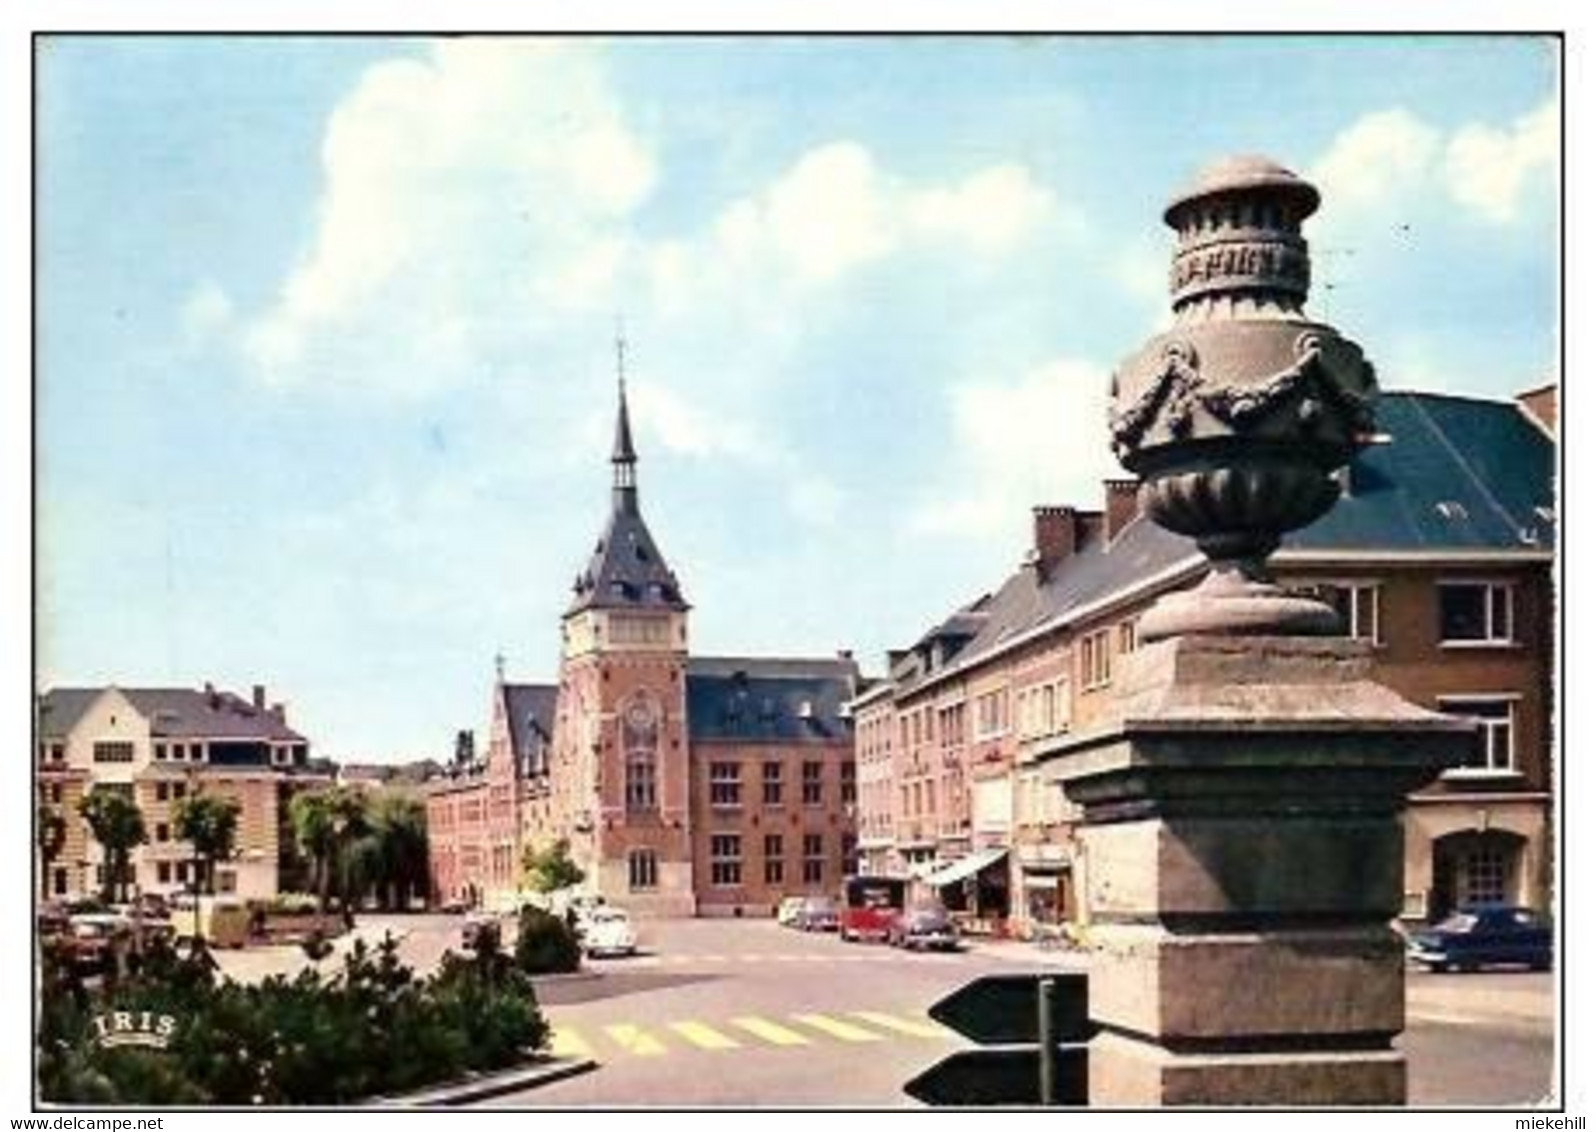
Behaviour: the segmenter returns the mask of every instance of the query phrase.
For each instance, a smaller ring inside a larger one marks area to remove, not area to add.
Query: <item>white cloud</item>
[[[509,301],[524,295],[546,306],[585,305],[608,288],[625,254],[611,227],[646,198],[656,178],[650,149],[629,130],[605,83],[598,56],[585,46],[551,41],[462,39],[439,42],[424,58],[385,61],[370,68],[332,115],[321,151],[324,179],[313,238],[271,307],[248,328],[245,351],[265,378],[291,383],[314,369],[320,378],[434,385],[456,370],[488,322],[516,317]],[[420,330],[431,334],[423,350],[432,366],[361,364],[360,350],[393,348]],[[331,350],[338,366],[309,363]]]
[[[1447,145],[1445,169],[1448,182],[1457,201],[1503,224],[1516,219],[1525,187],[1534,175],[1555,167],[1558,156],[1558,116],[1556,102],[1551,100],[1504,129],[1473,123],[1459,130]]]
[[[951,246],[965,256],[991,259],[1002,256],[1051,223],[1072,229],[1079,223],[1025,167],[1008,162],[979,169],[960,180],[921,184],[886,171],[866,146],[841,139],[806,151],[772,183],[725,206],[703,236],[660,243],[651,249],[648,266],[661,307],[681,312],[715,294],[734,296],[734,302],[776,291],[785,303],[793,294],[837,283],[856,270],[913,247]]]
[[[628,399],[635,424],[658,439],[666,450],[695,457],[726,456],[754,463],[766,462],[773,453],[770,449],[759,444],[752,430],[743,422],[725,414],[713,415],[659,382],[629,382]]]
[[[958,455],[953,468],[957,481],[944,485],[909,514],[908,526],[911,533],[976,537],[1019,533],[1033,504],[1068,503],[1089,507],[1096,505],[1103,478],[1117,473],[1107,445],[1105,422],[1110,369],[1089,361],[1067,358],[1044,364],[1012,382],[974,381],[953,387],[950,397]]]
[[[1558,106],[1555,97],[1506,126],[1471,121],[1448,133],[1404,108],[1392,108],[1364,115],[1336,137],[1310,174],[1325,196],[1327,218],[1357,223],[1378,212],[1391,214],[1445,199],[1480,218],[1501,225],[1519,220],[1526,191],[1539,178],[1554,175],[1558,154]]]
[[[1404,108],[1394,108],[1365,115],[1336,137],[1327,153],[1314,166],[1310,176],[1334,207],[1350,209],[1373,204],[1416,185],[1430,176],[1441,145],[1439,131]]]

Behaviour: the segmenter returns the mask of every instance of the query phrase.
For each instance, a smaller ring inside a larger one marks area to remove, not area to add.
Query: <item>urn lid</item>
[[[1189,204],[1217,195],[1265,190],[1265,194],[1290,207],[1293,225],[1316,211],[1321,197],[1313,185],[1269,158],[1258,155],[1236,155],[1221,159],[1203,169],[1189,186],[1174,197],[1165,209],[1164,220],[1169,226],[1178,230],[1182,227],[1181,214]]]

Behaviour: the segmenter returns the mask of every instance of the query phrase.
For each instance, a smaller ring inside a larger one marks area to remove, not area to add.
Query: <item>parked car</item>
[[[819,896],[805,897],[794,919],[794,926],[804,931],[838,931],[840,920],[837,903],[829,897]]]
[[[799,912],[805,900],[801,897],[787,897],[781,901],[776,912],[776,921],[779,925],[791,927],[795,925]]]
[[[629,917],[624,910],[612,907],[600,907],[591,911],[585,919],[581,938],[584,951],[590,957],[602,955],[632,955],[636,953],[637,939]]]
[[[105,970],[114,939],[131,934],[132,924],[123,916],[113,913],[85,913],[71,916],[64,938],[71,963],[82,973],[100,973]]]
[[[1437,972],[1454,967],[1468,972],[1487,965],[1522,965],[1534,970],[1549,970],[1552,960],[1551,929],[1543,919],[1531,909],[1504,905],[1477,905],[1461,908],[1435,925],[1411,933],[1408,945],[1409,958]]]
[[[940,905],[919,905],[905,910],[896,917],[888,929],[887,942],[892,946],[918,950],[930,949],[955,950],[959,944],[959,933],[946,908]]]

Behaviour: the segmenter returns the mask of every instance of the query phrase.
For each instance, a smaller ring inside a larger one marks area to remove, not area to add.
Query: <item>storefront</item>
[[[963,930],[973,934],[1006,934],[1011,910],[1009,878],[1006,862],[1009,850],[1005,847],[995,847],[971,853],[924,876],[920,885],[947,907]]]

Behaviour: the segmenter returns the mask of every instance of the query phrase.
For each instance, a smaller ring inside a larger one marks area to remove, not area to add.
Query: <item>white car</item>
[[[637,945],[636,935],[627,913],[619,909],[607,907],[600,907],[592,910],[583,920],[582,933],[582,946],[588,956],[611,955],[632,955],[636,953]]]

